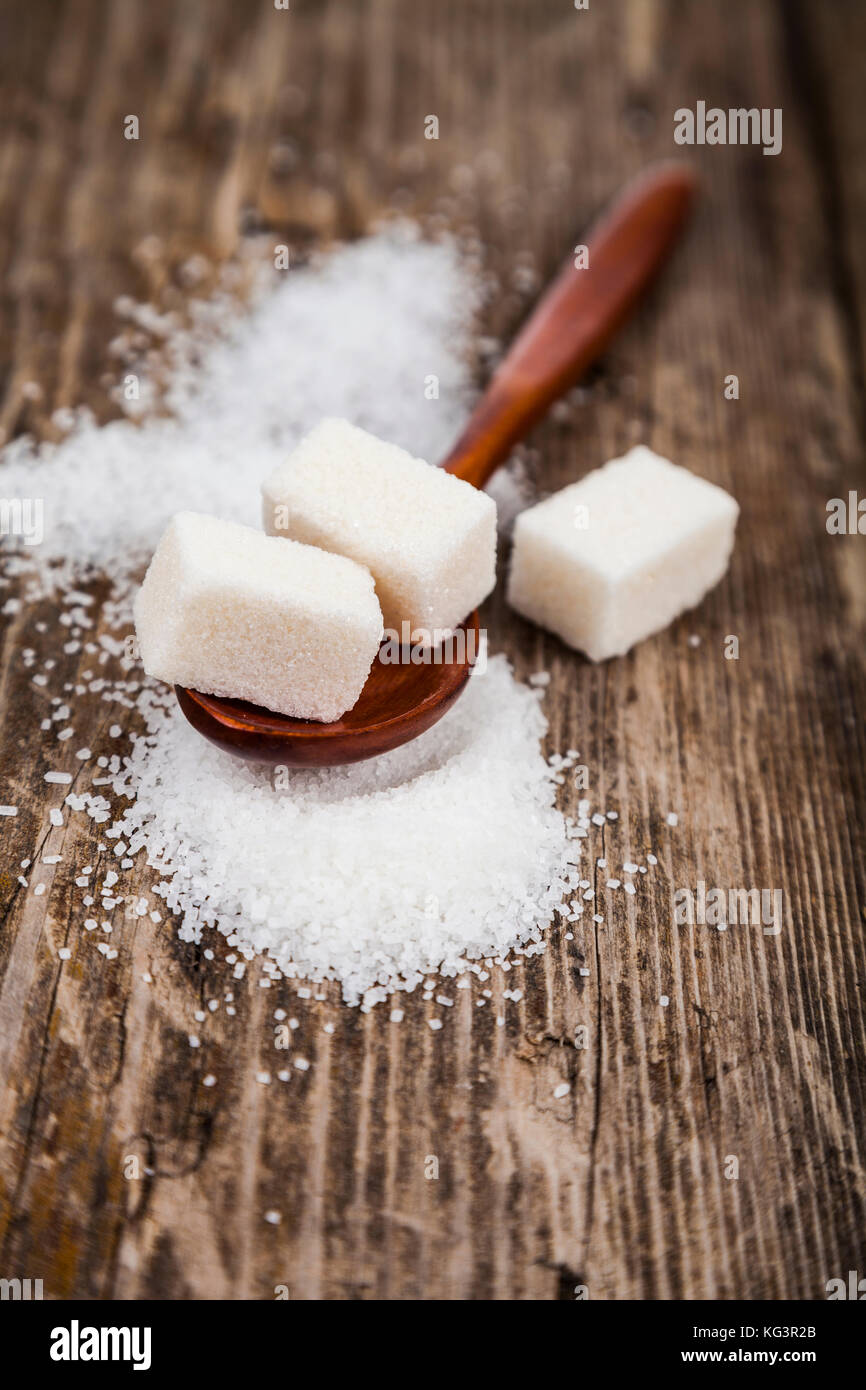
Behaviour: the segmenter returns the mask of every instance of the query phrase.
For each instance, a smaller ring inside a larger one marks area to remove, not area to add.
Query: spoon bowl
[[[694,173],[683,164],[669,163],[653,168],[630,185],[586,237],[586,259],[579,264],[569,258],[520,331],[442,467],[480,489],[552,402],[572,387],[607,346],[668,257],[690,212],[696,186]],[[339,720],[329,724],[292,719],[246,703],[175,687],[182,711],[197,730],[221,748],[244,758],[292,766],[324,766],[355,762],[388,751],[424,732],[445,713],[464,688],[471,672],[469,633],[478,641],[478,616],[473,612],[458,631],[467,631],[464,658],[431,664],[393,663],[376,660],[357,704]]]
[[[454,638],[422,654],[418,647],[402,647],[400,662],[382,660],[387,643],[380,650],[356,705],[337,721],[326,724],[284,716],[243,701],[200,693],[178,685],[174,687],[181,709],[194,728],[222,749],[245,759],[293,767],[317,767],[353,763],[387,752],[414,738],[437,722],[457,699],[467,684],[479,652],[480,633],[477,610],[455,632]]]

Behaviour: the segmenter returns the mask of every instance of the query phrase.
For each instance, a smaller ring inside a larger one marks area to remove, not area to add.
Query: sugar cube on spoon
[[[280,541],[245,526],[189,511],[173,517],[156,550],[135,603],[135,623],[144,669],[156,678],[205,693],[241,699],[294,718],[334,722],[357,702],[383,636],[382,616],[370,572],[352,560],[301,543]]]
[[[436,643],[435,633],[454,629],[490,592],[495,584],[496,508],[492,499],[482,491],[341,419],[324,419],[299,444],[288,458],[262,485],[264,526],[269,535],[289,538],[348,556],[370,568],[387,627],[402,636],[402,624],[407,622],[416,642]]]

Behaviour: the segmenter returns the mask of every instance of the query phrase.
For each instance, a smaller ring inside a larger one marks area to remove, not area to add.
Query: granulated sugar
[[[171,514],[183,510],[203,511],[260,527],[260,484],[307,431],[326,415],[343,417],[434,462],[446,453],[463,422],[472,395],[471,350],[473,319],[480,297],[477,280],[450,242],[426,243],[409,224],[344,247],[312,267],[290,270],[282,280],[261,272],[246,313],[226,294],[195,305],[191,327],[139,310],[133,322],[156,327],[166,389],[158,393],[154,377],[131,366],[144,402],[159,400],[172,417],[151,416],[141,425],[125,419],[99,427],[88,412],[60,414],[72,431],[61,444],[37,446],[26,437],[12,442],[3,452],[3,496],[44,500],[44,538],[38,546],[23,548],[23,562],[38,567],[42,582],[71,582],[85,570],[104,571],[119,583],[150,556]],[[438,396],[429,400],[424,391],[431,376],[436,377]],[[139,415],[141,402],[124,402],[127,412]]]
[[[108,835],[120,834],[131,855],[142,849],[163,878],[156,890],[181,917],[180,936],[199,941],[203,926],[216,927],[246,954],[267,951],[285,975],[340,980],[346,1001],[371,1003],[397,988],[415,988],[431,970],[451,976],[480,958],[503,956],[515,945],[537,943],[566,890],[577,885],[578,842],[569,842],[563,817],[554,807],[555,776],[538,749],[546,724],[536,695],[514,680],[504,656],[473,677],[464,696],[440,723],[416,741],[368,763],[314,772],[264,768],[234,760],[203,742],[174,707],[156,699],[149,706],[150,735],[137,740],[126,771],[115,779],[115,789],[134,796],[132,806]]]

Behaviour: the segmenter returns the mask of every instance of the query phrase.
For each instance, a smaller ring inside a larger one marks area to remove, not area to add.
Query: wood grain
[[[6,619],[0,683],[3,800],[22,808],[3,824],[0,957],[0,1276],[43,1278],[47,1297],[268,1299],[284,1284],[295,1299],[571,1299],[580,1284],[596,1299],[822,1298],[827,1279],[866,1268],[864,1241],[864,844],[866,539],[826,533],[826,500],[864,486],[864,129],[859,113],[866,26],[862,6],[638,0],[579,11],[553,0],[294,1],[288,13],[230,0],[0,5],[0,430],[50,435],[56,407],[85,401],[106,418],[116,295],[184,300],[176,268],[194,251],[220,262],[255,228],[305,246],[359,233],[388,207],[479,233],[500,287],[484,311],[483,332],[506,340],[595,212],[625,178],[673,149],[673,110],[697,102],[784,109],[784,148],[777,158],[745,146],[696,149],[704,194],[689,236],[664,282],[567,410],[535,429],[529,463],[549,490],[640,440],[732,490],[743,507],[732,571],[702,608],[621,660],[596,668],[508,612],[498,591],[481,618],[521,675],[549,668],[549,750],[581,749],[594,803],[619,810],[594,841],[617,862],[654,850],[661,862],[635,899],[603,888],[605,925],[552,933],[547,954],[517,969],[525,995],[476,1009],[465,991],[440,1035],[426,1027],[427,1005],[411,997],[402,1025],[280,988],[259,989],[257,970],[235,988],[238,1017],[213,1014],[199,1053],[186,1044],[190,1014],[226,990],[223,968],[161,926],[118,913],[112,970],[75,949],[83,926],[71,875],[96,842],[87,827],[49,832],[63,859],[41,899],[17,884],[18,864],[48,843],[45,761],[19,647],[49,605]],[[784,931],[673,925],[673,893],[697,884],[783,889]],[[295,1045],[313,1064],[284,1087],[257,1085],[256,1072],[273,1066],[272,1010],[281,1003],[299,1019]],[[95,743],[122,712],[96,700],[79,715],[80,734]],[[140,115],[142,140],[122,140],[126,114]],[[439,141],[422,138],[429,113],[440,117]],[[127,1155],[145,1165],[138,1181],[123,1177]],[[739,637],[739,660],[723,658],[727,635]],[[739,376],[739,400],[723,396],[728,374]]]

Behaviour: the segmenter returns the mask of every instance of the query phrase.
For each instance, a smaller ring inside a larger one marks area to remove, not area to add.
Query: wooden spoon
[[[480,488],[555,399],[571,388],[611,340],[669,254],[689,213],[695,190],[695,176],[686,166],[664,165],[654,168],[629,186],[587,236],[588,266],[578,269],[571,258],[527,320],[442,467]],[[174,687],[184,715],[199,732],[227,751],[246,758],[290,766],[325,766],[355,762],[387,751],[418,736],[438,720],[456,700],[469,679],[479,636],[477,611],[465,620],[467,659],[425,664],[375,662],[357,704],[338,721],[328,724],[292,719],[243,702]]]

